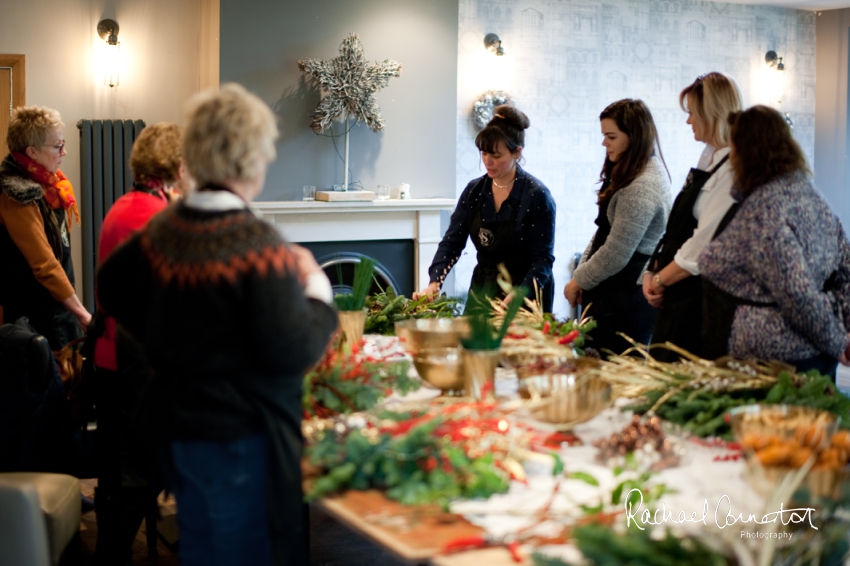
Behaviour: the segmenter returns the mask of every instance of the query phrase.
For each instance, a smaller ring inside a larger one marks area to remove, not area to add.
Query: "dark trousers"
[[[95,456],[98,480],[98,485],[95,495],[95,506],[97,514],[98,534],[96,554],[98,563],[107,566],[115,564],[123,565],[130,558],[132,545],[142,521],[157,497],[159,482],[154,479],[153,456],[148,447],[148,441],[136,429],[132,417],[135,404],[132,384],[126,374],[97,367],[95,375],[89,376],[94,382],[97,412],[97,429],[95,445]]]
[[[170,447],[175,478],[173,488],[178,508],[177,520],[180,532],[179,558],[182,566],[235,566],[239,565],[266,566],[271,564],[271,542],[266,500],[268,455],[267,437],[259,435],[231,442],[193,441],[172,441]]]
[[[650,340],[657,312],[655,308],[650,306],[643,295],[641,285],[636,285],[630,290],[618,294],[592,293],[592,306],[586,314],[597,321],[597,327],[588,334],[592,338],[585,345],[595,349],[607,358],[607,349],[618,355],[632,345],[616,333],[620,332],[641,344],[647,344]],[[589,293],[582,292],[586,299]]]

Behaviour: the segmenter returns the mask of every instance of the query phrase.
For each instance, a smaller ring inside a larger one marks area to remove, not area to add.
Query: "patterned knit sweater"
[[[591,258],[589,253],[593,243],[591,239],[573,276],[582,290],[592,289],[624,268],[635,252],[651,255],[664,232],[672,205],[671,186],[667,173],[659,157],[652,157],[641,174],[629,185],[617,191],[610,200],[607,215],[612,228],[605,242]]]
[[[201,210],[180,202],[154,217],[145,227],[112,253],[98,272],[98,290],[102,307],[140,340],[162,386],[168,390],[165,411],[171,437],[227,441],[239,439],[263,428],[254,406],[268,400],[253,398],[251,381],[280,381],[280,395],[289,390],[283,401],[295,424],[300,422],[301,377],[306,369],[319,359],[336,324],[336,312],[324,302],[307,298],[297,274],[296,259],[273,226],[256,218],[246,207],[228,210]]]
[[[723,290],[739,298],[762,303],[776,302],[777,307],[737,306],[729,346],[731,354],[740,358],[752,356],[762,359],[799,360],[825,353],[837,359],[848,345],[847,330],[850,326],[850,246],[839,220],[809,179],[800,171],[774,180],[756,189],[743,201],[737,214],[722,233],[710,243],[700,256],[699,267],[702,275]],[[832,291],[824,292],[824,284],[834,272],[836,276]],[[742,196],[733,190],[733,196],[740,201]]]

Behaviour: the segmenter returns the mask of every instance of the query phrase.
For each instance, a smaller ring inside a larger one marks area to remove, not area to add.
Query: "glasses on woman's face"
[[[66,143],[64,139],[63,140],[59,140],[59,144],[45,144],[44,147],[50,147],[54,149],[59,153],[60,153],[64,150]]]

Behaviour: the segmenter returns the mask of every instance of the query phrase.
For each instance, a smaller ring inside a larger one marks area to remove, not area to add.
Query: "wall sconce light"
[[[118,86],[119,82],[120,54],[120,43],[117,38],[119,30],[119,26],[117,22],[111,19],[104,19],[99,22],[97,26],[97,32],[100,38],[105,40],[103,63],[104,80],[104,84],[110,87]]]
[[[494,33],[488,33],[484,39],[484,44],[486,49],[491,52],[496,54],[497,56],[501,56],[505,55],[505,51],[503,47],[500,38]]]
[[[776,52],[771,50],[766,53],[765,58],[766,63],[771,67],[776,69],[778,71],[784,71],[785,67],[782,61],[783,57],[778,57]]]
[[[785,66],[783,62],[783,58],[778,56],[776,52],[772,50],[766,53],[765,58],[765,62],[768,66],[767,81],[767,86],[769,90],[769,96],[776,102],[777,106],[782,104],[784,98]]]

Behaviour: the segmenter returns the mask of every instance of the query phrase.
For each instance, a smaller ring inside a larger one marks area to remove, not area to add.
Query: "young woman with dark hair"
[[[688,114],[687,122],[692,128],[695,140],[706,144],[697,167],[690,170],[681,192],[677,195],[667,224],[665,233],[653,254],[648,271],[643,275],[643,293],[650,304],[659,309],[652,335],[652,343],[659,344],[670,342],[696,355],[703,355],[700,333],[701,322],[701,285],[697,263],[699,255],[708,244],[721,219],[734,202],[730,193],[734,176],[728,157],[730,129],[727,119],[730,113],[742,110],[742,98],[736,82],[721,73],[713,72],[699,77],[681,92],[679,98],[680,107]],[[660,361],[675,361],[680,357],[670,350],[655,348],[652,355]]]
[[[608,350],[619,353],[630,345],[616,333],[621,332],[642,343],[648,342],[656,314],[643,297],[639,281],[651,254],[663,232],[671,206],[670,183],[658,142],[657,131],[649,109],[641,100],[625,99],[611,104],[599,115],[606,156],[600,176],[601,186],[598,195],[598,215],[595,222],[598,228],[564,292],[571,305],[593,305],[588,314],[597,319],[598,327],[593,332],[591,346],[598,350]]]
[[[525,286],[533,299],[536,286],[541,295],[544,310],[550,313],[554,297],[552,267],[554,260],[555,203],[548,189],[537,179],[518,166],[525,143],[525,131],[530,125],[527,115],[510,105],[503,105],[494,109],[494,116],[476,138],[475,142],[487,171],[486,175],[470,182],[463,192],[429,270],[430,284],[420,292],[413,294],[414,299],[438,294],[445,278],[463,251],[470,237],[477,251],[477,264],[471,280],[471,288],[490,288],[500,294],[496,281],[499,264],[505,264],[514,284]]]
[[[850,337],[847,332],[850,327],[850,245],[839,220],[811,181],[811,174],[804,155],[785,120],[777,111],[763,105],[730,115],[732,149],[730,158],[736,181],[731,193],[737,202],[721,221],[714,238],[699,257],[699,267],[703,280],[703,341],[709,357],[718,357],[727,353],[739,358],[775,359],[794,365],[799,372],[815,369],[834,378],[838,361],[850,366]]]

